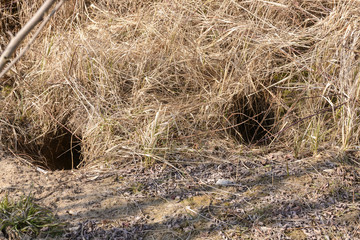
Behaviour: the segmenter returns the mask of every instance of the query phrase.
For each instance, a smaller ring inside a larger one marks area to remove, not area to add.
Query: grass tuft
[[[7,195],[1,199],[0,204],[0,229],[7,238],[14,239],[21,239],[27,236],[30,237],[40,237],[53,236],[61,234],[63,225],[59,223],[55,216],[51,212],[51,211],[37,205],[34,201],[33,197],[30,195],[24,196],[26,195],[21,196],[19,200],[15,201],[11,200]]]

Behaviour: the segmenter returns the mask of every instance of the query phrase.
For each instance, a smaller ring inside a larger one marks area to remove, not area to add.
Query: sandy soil
[[[146,168],[134,163],[120,168],[92,168],[68,171],[43,172],[20,158],[13,156],[2,156],[0,162],[0,198],[7,194],[12,197],[33,193],[37,203],[52,210],[66,226],[67,231],[60,239],[360,239],[360,219],[359,164],[355,156],[339,157],[332,153],[296,159],[289,153],[275,151],[270,153],[254,154],[227,157],[227,161],[204,161],[200,159],[182,159],[182,163],[176,163],[177,169],[161,163]]]

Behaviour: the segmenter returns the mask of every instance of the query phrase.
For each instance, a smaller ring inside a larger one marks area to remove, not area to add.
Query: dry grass
[[[150,162],[164,159],[168,153],[208,151],[212,142],[237,141],[243,144],[255,143],[290,148],[297,154],[310,151],[316,153],[322,148],[332,146],[345,150],[359,146],[359,43],[359,20],[360,2],[353,0],[235,1],[156,0],[92,1],[70,0],[62,9],[25,56],[0,84],[0,127],[2,143],[13,149],[28,149],[28,152],[38,153],[45,142],[61,128],[65,127],[73,134],[82,139],[82,154],[86,163],[120,162],[135,159]],[[5,31],[17,29],[30,18],[42,1],[35,1],[37,4],[13,3],[1,0],[2,23],[1,44],[5,46],[9,37]]]

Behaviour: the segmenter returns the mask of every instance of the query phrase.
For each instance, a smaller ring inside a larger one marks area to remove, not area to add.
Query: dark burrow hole
[[[79,169],[82,159],[82,148],[81,144],[82,140],[81,137],[71,134],[67,129],[61,128],[54,132],[49,133],[34,143],[27,143],[19,144],[20,150],[26,154],[24,155],[30,156],[34,164],[47,169],[55,171],[56,170],[64,170]]]
[[[264,94],[256,94],[249,96],[235,96],[233,99],[233,104],[229,111],[228,119],[230,126],[228,133],[232,136],[237,140],[244,143],[249,144],[253,144],[264,145],[269,143],[271,139],[271,133],[275,130],[273,129],[274,123],[274,119],[275,115],[271,105],[269,102],[269,97]]]

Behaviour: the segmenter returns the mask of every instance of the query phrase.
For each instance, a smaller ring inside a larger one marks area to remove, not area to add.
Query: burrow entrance
[[[268,143],[271,139],[271,134],[274,130],[274,120],[275,114],[269,101],[269,97],[265,94],[256,94],[249,96],[242,96],[238,95],[233,98],[232,102],[232,106],[229,110],[228,118],[227,118],[230,125],[229,134],[239,141],[248,144],[255,144],[264,145]]]
[[[47,134],[42,138],[37,140],[36,143],[27,143],[19,144],[20,151],[31,157],[34,164],[45,168],[53,171],[58,170],[68,170],[75,169],[79,168],[83,158],[82,155],[82,147],[81,143],[82,141],[81,137],[73,135],[67,129],[61,128],[53,132]]]

